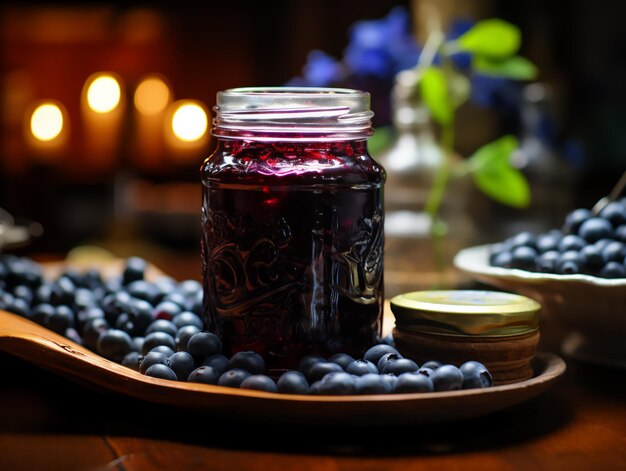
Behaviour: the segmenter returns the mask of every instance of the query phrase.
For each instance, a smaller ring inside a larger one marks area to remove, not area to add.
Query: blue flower
[[[314,86],[323,87],[332,85],[340,81],[344,75],[344,71],[341,63],[329,55],[319,50],[313,50],[308,55],[306,64],[303,69],[304,81],[310,86]]]
[[[398,72],[414,66],[417,62],[419,55],[419,48],[410,28],[410,23],[407,11],[402,7],[394,7],[385,18],[377,20],[358,21],[350,28],[350,42],[344,53],[344,60],[351,72],[356,75],[371,75],[383,78],[391,78]]]

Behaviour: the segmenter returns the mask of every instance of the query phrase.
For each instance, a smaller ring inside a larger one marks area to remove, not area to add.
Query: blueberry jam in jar
[[[326,356],[341,351],[360,357],[380,336],[382,327],[384,222],[383,201],[384,170],[368,153],[366,140],[372,133],[368,93],[345,89],[299,88],[240,88],[218,92],[213,127],[218,147],[200,168],[203,187],[202,214],[202,265],[204,288],[204,304],[207,327],[221,336],[226,355],[245,350],[255,350],[266,358],[270,372],[295,368],[301,356],[314,353]]]

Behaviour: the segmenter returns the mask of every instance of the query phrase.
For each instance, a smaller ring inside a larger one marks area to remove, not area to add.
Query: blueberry
[[[157,352],[162,353],[169,357],[175,353],[175,352],[171,347],[164,345],[158,345],[150,350],[148,353],[151,352]],[[145,338],[144,340],[144,344],[142,344],[142,352],[143,350],[143,346],[145,343]]]
[[[365,352],[363,359],[377,365],[379,361],[382,356],[388,353],[394,353],[399,354],[398,350],[394,347],[386,344],[379,344],[372,347]]]
[[[172,318],[173,324],[178,328],[185,326],[191,325],[195,326],[199,329],[203,329],[203,322],[201,318],[197,315],[192,312],[188,311],[183,311]]]
[[[504,268],[512,268],[512,254],[509,250],[498,253],[493,259],[492,265],[497,267]]]
[[[587,245],[581,250],[581,254],[585,257],[585,264],[588,269],[594,271],[600,269],[604,263],[602,255],[602,251],[598,249],[597,245]]]
[[[239,388],[244,379],[252,375],[248,371],[241,369],[230,369],[222,374],[219,378],[218,383],[221,386],[232,387]]]
[[[279,378],[277,384],[278,392],[290,394],[309,394],[309,384],[304,375],[299,371],[291,370],[283,373]]]
[[[329,395],[348,395],[356,393],[356,378],[350,374],[341,371],[339,372],[332,372],[327,374],[321,379],[318,391],[318,394]]]
[[[438,368],[431,377],[435,391],[444,391],[457,390],[462,388],[463,380],[463,375],[459,368],[449,363]]]
[[[175,337],[177,333],[178,329],[176,325],[171,321],[163,319],[156,319],[148,326],[145,332],[146,336],[147,335],[154,332],[163,332],[168,334],[173,337]]]
[[[51,304],[56,305],[71,305],[74,299],[75,290],[76,288],[73,282],[69,278],[61,276],[51,285],[51,289],[50,300]]]
[[[557,263],[557,272],[560,274],[578,274],[583,272],[585,266],[585,262],[584,255],[581,254],[581,252],[574,250],[570,250],[561,254]]]
[[[399,375],[395,386],[393,390],[394,393],[419,393],[432,392],[434,389],[434,383],[428,376],[412,372],[406,372]]]
[[[626,223],[626,206],[622,203],[617,201],[613,201],[608,204],[600,211],[599,216],[607,220],[616,228],[621,225]]]
[[[96,318],[90,320],[86,322],[85,326],[83,327],[82,334],[85,346],[93,350],[98,350],[97,344],[101,334],[105,332],[109,327],[108,322],[103,318]]]
[[[57,333],[62,334],[69,328],[74,326],[74,314],[71,308],[64,305],[60,305],[56,307],[54,313],[50,317],[48,321],[48,328],[52,330]]]
[[[187,347],[189,339],[195,334],[200,332],[200,329],[198,327],[191,325],[187,325],[180,328],[177,333],[175,338],[176,346],[176,351],[187,351]]]
[[[146,370],[145,375],[161,379],[176,381],[177,379],[175,372],[167,366],[163,364],[158,363],[151,366]]]
[[[278,392],[277,386],[274,380],[268,376],[263,374],[254,374],[244,379],[240,385],[240,388],[244,389],[248,389],[264,391],[269,392]]]
[[[14,297],[12,301],[6,308],[6,310],[15,314],[25,317],[29,317],[30,312],[31,310],[29,304],[25,300],[20,298]],[[61,333],[63,332],[58,332]]]
[[[527,247],[535,249],[536,247],[536,239],[535,235],[528,231],[524,231],[517,234],[509,239],[510,246],[511,250],[519,247]]]
[[[187,346],[187,350],[193,357],[203,358],[217,354],[222,353],[222,344],[220,338],[213,333],[204,331],[194,334],[189,340]]]
[[[389,362],[395,361],[399,359],[403,358],[401,354],[392,352],[393,353],[388,353],[382,356],[379,360],[377,366],[377,368],[380,373],[384,373],[384,370]]]
[[[430,378],[434,373],[435,370],[431,368],[425,367],[420,367],[417,372],[418,374],[422,374]]]
[[[351,363],[355,361],[355,359],[351,356],[345,353],[337,353],[329,358],[328,361],[335,363],[342,367],[342,369],[346,370],[347,366]]]
[[[622,224],[624,225],[621,225],[615,229],[614,234],[615,238],[619,241],[626,243],[626,224]]]
[[[381,373],[386,374],[394,374],[398,376],[404,373],[411,372],[417,372],[419,368],[417,364],[413,361],[409,359],[405,358],[399,358],[401,359],[391,360],[386,363]]]
[[[325,360],[324,358],[318,355],[311,354],[305,356],[300,360],[298,365],[297,370],[306,375],[307,375],[308,369],[314,364],[320,362],[324,362]]]
[[[51,293],[52,291],[51,284],[43,284],[36,289],[34,293],[34,302],[38,304],[50,304]]]
[[[559,243],[563,235],[558,231],[552,231],[541,235],[537,238],[537,242],[536,247],[539,253],[544,253],[550,251],[557,251]]]
[[[133,345],[134,350],[138,352],[142,352],[145,338],[141,336],[134,336],[136,337],[132,337]]]
[[[221,373],[216,369],[210,366],[201,366],[192,371],[188,377],[187,381],[190,382],[208,384],[217,385]]]
[[[184,296],[188,297],[192,297],[197,293],[203,291],[203,286],[199,281],[191,279],[187,279],[179,283],[177,288],[179,292],[181,292]]]
[[[183,310],[180,305],[170,301],[162,301],[156,305],[152,311],[152,317],[155,319],[162,319],[171,320],[177,315],[184,311]]]
[[[392,392],[397,382],[398,377],[396,375],[390,374],[380,374],[379,376],[392,387]]]
[[[166,365],[168,357],[164,354],[159,352],[150,352],[146,355],[140,358],[140,367],[139,371],[143,374],[145,374],[146,370],[150,367],[155,364],[161,364]]]
[[[131,257],[126,260],[122,276],[122,284],[126,286],[135,281],[139,280],[143,280],[145,275],[145,271],[147,267],[147,262],[143,259],[139,257]]]
[[[178,305],[182,311],[187,310],[188,304],[186,297],[181,293],[175,292],[171,292],[166,294],[164,298],[162,299],[161,303],[172,303]]]
[[[80,345],[84,344],[83,343],[83,339],[82,338],[76,329],[72,327],[68,327],[65,331],[62,335],[63,335],[68,339]]]
[[[574,210],[567,214],[563,228],[563,232],[566,234],[576,234],[578,231],[581,224],[591,217],[591,212],[587,209],[583,208],[579,208]]]
[[[622,278],[626,277],[626,271],[625,267],[621,264],[614,261],[610,261],[602,268],[599,274],[600,277],[613,279],[618,278]]]
[[[325,361],[321,362],[317,362],[311,365],[305,375],[310,384],[322,379],[325,375],[334,372],[343,372],[343,370],[340,366],[335,363]]]
[[[84,309],[93,308],[97,306],[97,302],[93,291],[89,290],[85,288],[77,288],[74,295],[73,306],[74,310],[79,311]]]
[[[601,239],[595,242],[594,245],[598,250],[603,251],[606,246],[611,243],[615,241],[612,239],[604,238],[606,239]]]
[[[462,364],[459,368],[463,376],[462,389],[479,388],[484,388],[492,386],[493,380],[491,375],[488,370],[483,364],[476,361],[469,361]]]
[[[511,268],[515,268],[525,270],[532,270],[535,265],[535,259],[537,256],[537,252],[534,248],[526,246],[520,246],[513,249],[512,253],[511,264]]]
[[[442,366],[442,363],[438,361],[431,360],[422,364],[421,368],[428,368],[434,370],[435,370]]]
[[[176,378],[180,381],[187,381],[188,377],[195,368],[195,363],[193,357],[189,353],[185,352],[178,352],[173,354],[169,357],[167,361],[167,365],[173,370],[176,375]]]
[[[560,258],[560,254],[556,250],[552,250],[543,253],[538,256],[536,260],[536,267],[538,272],[545,273],[556,273],[558,265]]]
[[[234,369],[239,368],[247,371],[253,374],[263,374],[266,368],[264,358],[256,352],[252,351],[240,351],[231,356],[229,363],[229,369]]]
[[[175,350],[176,346],[175,342],[174,337],[164,332],[153,332],[145,336],[144,341],[142,348],[142,354],[146,354],[155,347],[163,345]]]
[[[117,329],[110,329],[103,332],[99,337],[97,344],[97,350],[106,358],[117,362],[121,362],[125,355],[131,351],[133,351],[133,346],[132,339],[128,333]]]
[[[392,334],[388,334],[381,339],[381,343],[389,345],[395,347],[395,340]]]
[[[369,373],[356,377],[356,394],[387,394],[391,393],[393,388],[392,384],[381,375],[374,373]]]
[[[351,374],[358,376],[362,376],[368,374],[378,374],[377,366],[370,362],[365,360],[355,360],[347,366],[346,371]]]
[[[489,264],[493,264],[496,257],[502,252],[509,251],[510,247],[510,244],[501,242],[491,244],[488,247]]]
[[[122,365],[132,369],[136,371],[139,371],[141,361],[141,357],[138,351],[131,351],[125,355],[122,361]]]
[[[203,361],[202,366],[210,366],[217,370],[220,374],[228,370],[229,364],[229,359],[225,356],[221,354],[218,354],[210,356]]]
[[[141,299],[153,304],[156,302],[159,293],[156,287],[152,284],[142,279],[141,279],[130,282],[126,287],[126,290],[132,297]]]
[[[614,241],[606,245],[606,246],[602,251],[602,257],[605,263],[612,261],[617,262],[621,262],[626,255],[626,246],[622,242]]]
[[[563,237],[560,242],[558,248],[560,252],[574,251],[578,251],[582,249],[587,244],[585,240],[578,236],[570,234]]]
[[[33,292],[31,288],[25,285],[18,285],[13,288],[13,294],[14,296],[23,300],[30,305],[32,303],[34,296]]]
[[[133,324],[134,332],[137,335],[143,334],[144,332],[154,319],[152,315],[152,307],[149,302],[141,299],[130,298],[126,303],[126,312]]]
[[[92,307],[79,311],[76,315],[76,322],[78,326],[82,329],[86,324],[86,323],[92,319],[99,318],[104,318],[104,312],[101,308],[97,307]]]
[[[578,231],[579,236],[588,242],[593,243],[604,238],[611,238],[613,234],[613,228],[611,224],[608,220],[598,217],[592,217],[584,222],[580,227]]]

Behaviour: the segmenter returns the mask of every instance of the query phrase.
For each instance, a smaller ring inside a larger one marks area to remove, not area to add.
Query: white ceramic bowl
[[[586,275],[564,275],[537,273],[523,270],[494,267],[489,264],[489,245],[484,245],[462,249],[454,258],[454,265],[477,280],[495,287],[527,296],[540,302],[542,306],[542,315],[553,319],[572,333],[563,343],[564,352],[592,361],[613,366],[626,367],[626,278],[614,279],[607,279]]]

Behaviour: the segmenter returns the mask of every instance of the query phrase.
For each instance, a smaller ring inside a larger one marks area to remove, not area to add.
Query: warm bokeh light
[[[30,129],[34,137],[41,141],[47,142],[52,140],[59,136],[64,126],[63,113],[58,105],[51,103],[45,103],[38,106],[33,112],[30,119]]]
[[[159,77],[152,76],[146,78],[140,82],[135,91],[134,98],[134,105],[140,113],[147,115],[154,115],[164,111],[168,104],[170,99],[170,91],[168,85]]]
[[[196,141],[203,137],[207,130],[208,126],[208,120],[206,112],[201,105],[189,101],[181,103],[176,109],[172,117],[172,130],[174,135],[179,139],[186,142],[191,142]]]
[[[116,79],[110,75],[101,75],[92,81],[87,90],[87,103],[92,110],[98,113],[107,113],[116,108],[120,101],[121,95],[121,90],[120,85]]]

